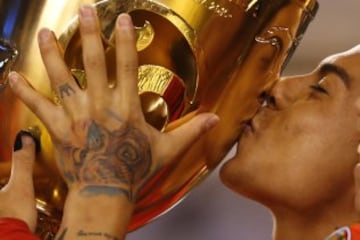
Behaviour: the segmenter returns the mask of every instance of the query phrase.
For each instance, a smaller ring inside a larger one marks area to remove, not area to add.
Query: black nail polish
[[[17,151],[22,149],[23,148],[22,141],[22,136],[28,136],[32,138],[35,144],[35,151],[37,155],[41,150],[40,140],[30,132],[22,130],[16,135],[16,136],[14,144],[14,151]]]

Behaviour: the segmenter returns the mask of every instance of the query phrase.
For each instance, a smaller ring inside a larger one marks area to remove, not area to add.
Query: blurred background
[[[185,199],[172,210],[153,222],[130,234],[128,240],[219,240],[232,240],[236,239],[249,240],[271,240],[272,222],[271,215],[268,210],[256,203],[241,197],[224,187],[218,179],[218,171],[216,170],[201,184],[194,189]],[[311,71],[325,57],[331,54],[345,50],[360,42],[360,0],[318,0],[320,8],[316,17],[310,26],[287,68],[284,74],[301,74]],[[226,158],[230,157],[235,153],[234,148]]]

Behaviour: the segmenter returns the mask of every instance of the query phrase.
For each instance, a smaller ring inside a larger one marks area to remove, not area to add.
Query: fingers
[[[17,97],[28,107],[29,107],[32,112],[47,126],[51,126],[51,124],[55,122],[59,115],[58,113],[60,109],[59,109],[51,102],[36,91],[35,91],[23,77],[15,72],[11,72],[9,75],[9,84],[12,90]]]
[[[73,78],[71,73],[66,65],[60,52],[54,34],[50,30],[46,29],[42,29],[39,33],[39,44],[41,55],[49,77],[52,87],[58,95],[61,102],[64,107],[74,113],[78,105],[76,99],[74,102],[74,96],[78,96],[78,99],[82,95],[82,91],[77,85]]]
[[[66,65],[60,52],[54,35],[49,29],[43,29],[39,31],[38,37],[39,45],[42,58],[52,85],[54,88],[72,79],[72,76]]]
[[[203,113],[196,116],[188,122],[176,129],[172,131],[167,134],[170,139],[165,140],[167,142],[166,146],[172,147],[172,151],[167,152],[173,152],[175,156],[174,157],[184,152],[202,136],[215,126],[219,122],[219,117],[212,113]],[[171,159],[171,156],[163,159]]]
[[[108,85],[106,69],[106,64],[104,50],[101,38],[101,35],[99,23],[95,9],[89,5],[83,5],[80,9],[80,29],[82,42],[84,67],[85,67],[87,78],[87,85],[89,93],[92,97],[92,98],[99,99],[98,97],[103,97],[106,93],[107,88],[108,90]]]
[[[125,105],[131,109],[136,108],[140,110],[140,100],[138,94],[138,55],[136,47],[136,38],[133,24],[130,16],[126,14],[120,14],[117,20],[116,27],[116,58],[117,80],[117,85],[116,90],[121,99],[117,101],[128,103]]]

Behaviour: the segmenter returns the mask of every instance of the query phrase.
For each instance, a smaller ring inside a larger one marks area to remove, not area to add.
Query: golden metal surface
[[[272,85],[278,78],[281,71],[299,42],[308,24],[312,19],[318,7],[316,0],[138,0],[104,0],[96,4],[101,23],[110,79],[109,85],[114,84],[115,68],[115,54],[113,40],[113,27],[117,15],[122,12],[129,12],[134,20],[138,38],[137,46],[140,60],[139,83],[139,91],[146,119],[157,128],[167,131],[188,121],[194,114],[183,116],[193,110],[217,112],[221,120],[217,127],[199,141],[174,164],[161,172],[144,190],[136,207],[130,230],[140,227],[169,209],[180,200],[216,166],[229,150],[241,132],[243,121],[253,115],[258,107],[257,96]],[[83,68],[81,53],[81,45],[76,18],[72,20],[80,4],[86,1],[44,0],[33,1],[19,0],[3,0],[0,4],[0,22],[1,38],[8,39],[17,45],[20,55],[13,68],[21,72],[29,78],[33,86],[48,97],[53,97],[36,44],[36,32],[42,27],[49,27],[57,33],[60,43],[65,50],[64,58],[81,87],[86,88],[86,78]],[[48,228],[54,229],[54,224],[61,215],[66,189],[58,174],[52,155],[52,145],[48,133],[40,121],[26,108],[16,100],[6,85],[7,70],[2,72],[0,83],[0,115],[1,119],[0,130],[1,141],[0,152],[0,184],[6,182],[10,167],[9,162],[14,137],[18,130],[33,126],[37,126],[41,133],[42,152],[36,164],[35,173],[36,194],[39,208],[44,216],[41,232],[44,239]],[[6,59],[0,54],[0,65]]]

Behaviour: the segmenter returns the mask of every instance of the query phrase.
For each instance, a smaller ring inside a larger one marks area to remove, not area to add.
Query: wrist
[[[112,236],[117,236],[120,240],[125,236],[129,222],[130,222],[134,207],[134,204],[126,196],[121,194],[112,196],[102,194],[98,195],[88,195],[83,193],[81,188],[73,187],[69,191],[65,204],[64,213],[61,226],[62,231],[66,230],[66,234],[69,239],[75,239],[86,234],[97,233]]]
[[[71,188],[68,193],[67,198],[65,204],[65,213],[73,213],[69,210],[75,211],[76,215],[80,215],[79,213],[95,214],[99,213],[103,214],[107,212],[111,213],[111,215],[115,217],[121,215],[119,216],[131,215],[134,207],[134,203],[130,201],[126,195],[122,194],[107,195],[107,194],[93,194],[84,193],[83,188]],[[97,218],[99,216],[94,216]]]

